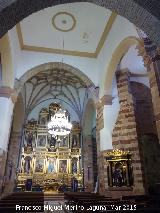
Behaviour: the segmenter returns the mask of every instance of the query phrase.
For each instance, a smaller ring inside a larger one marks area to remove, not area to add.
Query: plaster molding
[[[104,107],[106,105],[112,105],[112,100],[115,99],[111,96],[109,95],[105,95],[97,102],[96,106],[97,108],[102,107]]]
[[[9,87],[0,87],[0,97],[4,97],[9,99],[10,97],[12,101],[14,103],[16,103],[17,99],[17,94],[16,90]]]

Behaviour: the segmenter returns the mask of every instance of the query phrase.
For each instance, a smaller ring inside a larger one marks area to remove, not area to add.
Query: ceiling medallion
[[[55,29],[59,31],[66,32],[70,31],[74,29],[76,24],[76,20],[74,16],[72,14],[65,12],[60,12],[56,14],[55,14],[52,19],[52,24]]]

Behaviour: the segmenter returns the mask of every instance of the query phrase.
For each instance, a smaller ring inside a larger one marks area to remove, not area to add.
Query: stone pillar
[[[15,97],[13,94],[13,90],[11,88],[5,87],[1,87],[0,90],[0,115],[1,119],[0,126],[0,194],[1,194],[3,190],[4,180],[4,175],[5,171],[6,163],[8,148],[8,144],[10,133],[12,119],[13,109]]]
[[[84,181],[85,191],[92,192],[93,192],[94,188],[93,189],[94,185],[93,168],[93,152],[92,145],[93,147],[92,137],[93,136],[89,135],[84,138],[83,150],[84,154],[83,153],[84,158],[83,156],[84,170]]]
[[[117,72],[116,76],[117,80],[117,84],[119,96],[120,108],[119,114],[113,131],[113,145],[114,149],[121,149],[125,151],[130,151],[132,155],[133,172],[134,180],[134,184],[133,191],[128,193],[133,194],[144,194],[145,190],[144,189],[144,183],[142,167],[142,157],[140,154],[140,149],[138,141],[138,137],[136,127],[135,113],[132,95],[130,92],[129,81],[129,73],[126,69],[125,71]]]
[[[144,62],[144,66],[146,67],[149,74],[149,79],[151,91],[152,99],[153,106],[156,124],[157,131],[159,140],[160,143],[160,49],[156,47],[156,45],[151,42],[148,38],[145,38],[143,42],[137,46],[137,48],[139,51],[139,55],[143,57]]]
[[[21,139],[22,135],[21,132],[12,132],[11,135],[9,144],[8,149],[7,160],[5,174],[5,184],[4,193],[9,193],[13,192],[14,189],[16,184],[16,177],[18,165],[19,156],[21,148]]]
[[[106,182],[107,174],[104,157],[104,151],[103,151],[105,148],[107,146],[111,148],[112,146],[112,142],[111,140],[108,144],[108,138],[110,139],[111,134],[108,129],[107,126],[109,125],[108,112],[110,112],[110,108],[112,103],[112,97],[108,95],[104,95],[99,101],[97,104],[97,119],[96,124],[97,122],[96,129],[96,133],[97,149],[97,153],[98,169],[99,187],[99,193],[101,194],[105,194]]]

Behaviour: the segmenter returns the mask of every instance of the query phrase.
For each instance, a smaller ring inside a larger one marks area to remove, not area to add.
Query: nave
[[[96,193],[80,192],[69,192],[57,194],[37,192],[33,193],[29,192],[23,192],[19,193],[14,193],[6,197],[3,197],[0,202],[0,211],[1,213],[5,212],[9,213],[24,212],[42,212],[47,213],[52,212],[57,213],[55,212],[64,213],[72,213],[77,212],[75,213],[98,212],[136,212],[140,213],[147,212],[145,213],[156,212],[160,212],[160,198],[159,194],[149,195],[122,196],[121,198],[113,198],[100,195]]]

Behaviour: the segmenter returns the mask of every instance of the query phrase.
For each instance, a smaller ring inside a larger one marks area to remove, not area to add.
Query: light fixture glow
[[[66,111],[65,111],[61,109],[60,109],[54,114],[55,115],[51,117],[51,121],[48,124],[48,131],[51,135],[58,136],[65,136],[69,134],[71,130],[72,126],[73,125],[69,122],[68,117],[66,114]]]

